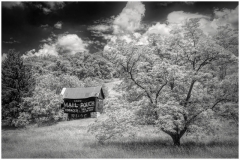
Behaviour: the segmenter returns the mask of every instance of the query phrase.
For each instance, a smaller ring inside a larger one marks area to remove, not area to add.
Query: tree
[[[150,45],[139,46],[133,43],[128,44],[119,40],[116,41],[117,43],[108,44],[108,49],[103,55],[115,65],[121,67],[124,73],[123,78],[124,85],[122,90],[125,90],[126,100],[133,106],[139,106],[137,114],[142,121],[147,119],[147,123],[153,123],[159,129],[172,137],[174,145],[179,146],[181,137],[187,132],[192,133],[197,130],[201,129],[207,131],[207,126],[211,119],[217,118],[215,113],[227,103],[229,106],[236,107],[238,102],[238,77],[235,71],[225,79],[219,78],[218,74],[219,68],[223,63],[232,65],[237,67],[237,58],[233,53],[221,46],[213,39],[203,34],[199,27],[199,19],[189,19],[183,26],[172,31],[171,35],[166,37],[158,35],[152,35],[149,37]]]
[[[218,77],[218,71],[222,64],[230,64],[237,67],[237,57],[231,52],[220,46],[212,39],[204,35],[198,27],[199,26],[198,19],[191,19],[186,22],[182,29],[184,35],[182,36],[178,33],[173,34],[172,44],[167,49],[171,52],[166,52],[163,54],[170,54],[169,59],[173,65],[177,65],[181,70],[178,71],[178,79],[173,76],[174,80],[174,86],[170,88],[169,93],[164,95],[164,100],[158,104],[159,112],[158,124],[162,131],[170,135],[173,140],[175,145],[180,145],[180,138],[184,135],[186,131],[191,131],[191,127],[194,126],[200,128],[204,128],[206,121],[214,117],[210,116],[218,107],[222,107],[226,103],[237,104],[238,100],[237,96],[238,92],[238,78],[236,72],[224,80]],[[202,119],[206,120],[202,121]]]
[[[21,57],[20,53],[15,51],[16,50],[9,50],[7,57],[2,63],[2,119],[7,122],[8,125],[13,125],[13,120],[15,119],[19,116],[19,112],[21,112],[20,103],[22,102],[23,98],[24,97],[31,96],[34,89],[34,86],[35,82],[32,76],[31,68],[25,65],[24,66],[23,60]]]

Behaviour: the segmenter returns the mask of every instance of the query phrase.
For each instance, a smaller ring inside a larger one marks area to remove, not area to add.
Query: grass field
[[[90,118],[88,119],[84,119],[61,122],[55,125],[42,127],[36,127],[25,129],[12,130],[3,128],[2,133],[2,158],[238,158],[238,135],[237,131],[228,130],[228,133],[222,135],[218,140],[208,137],[203,141],[196,143],[197,140],[186,136],[182,138],[182,147],[174,147],[170,138],[164,134],[157,134],[153,132],[153,128],[150,126],[143,127],[134,140],[120,139],[108,142],[104,144],[99,144],[92,135],[87,132],[87,126],[96,119]]]

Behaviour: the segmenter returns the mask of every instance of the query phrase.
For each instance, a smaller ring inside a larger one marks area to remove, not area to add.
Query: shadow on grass
[[[15,130],[19,128],[12,126],[2,125],[2,130]]]
[[[62,121],[49,121],[47,122],[39,123],[33,122],[26,126],[22,126],[16,127],[14,126],[2,125],[2,129],[3,131],[16,130],[20,130],[29,128],[34,127],[43,127],[52,126],[57,124]]]
[[[202,149],[210,147],[210,148],[219,147],[237,147],[238,145],[238,141],[233,141],[235,140],[229,141],[211,141],[206,143],[202,142],[198,142],[190,141],[182,143],[181,142],[181,146],[179,147],[174,146],[172,141],[168,140],[153,140],[143,141],[145,140],[138,141],[134,140],[136,141],[128,141],[124,142],[118,141],[112,141],[106,142],[102,144],[97,142],[93,144],[85,144],[92,148],[107,147],[119,147],[123,149],[130,150],[145,148],[152,149],[171,148],[179,148],[191,150],[197,148],[202,148]]]

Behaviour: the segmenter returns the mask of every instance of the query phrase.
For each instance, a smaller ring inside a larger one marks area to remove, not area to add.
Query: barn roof
[[[103,93],[102,88],[101,86],[99,86],[97,87],[78,88],[63,88],[62,92],[60,93],[62,94],[64,99],[83,99],[93,97],[103,98],[104,99],[105,97]]]

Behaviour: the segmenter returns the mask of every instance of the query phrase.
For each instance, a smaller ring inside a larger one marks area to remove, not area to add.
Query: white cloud
[[[198,18],[200,19],[199,24],[200,24],[199,28],[202,29],[203,32],[208,35],[209,34],[214,34],[216,31],[217,27],[215,22],[210,20],[210,16],[203,15],[196,13],[191,13],[180,11],[173,11],[175,12],[171,12],[167,17],[167,21],[171,24],[177,24],[181,25],[183,24],[185,20],[192,18]]]
[[[136,33],[133,34],[133,36],[137,39],[141,37],[141,34],[136,32]]]
[[[49,55],[58,56],[58,54],[57,49],[55,44],[46,44],[46,43],[42,45],[40,50],[39,50],[37,53],[35,49],[29,50],[31,51],[26,52],[26,55],[23,55],[23,59],[24,58],[35,56],[45,56]]]
[[[55,10],[62,9],[65,5],[65,3],[63,2],[41,2],[45,4],[45,6],[41,5],[43,4],[35,3],[33,3],[31,4],[40,9],[42,9],[43,13],[47,15],[48,14],[52,12],[53,11],[57,11]]]
[[[39,42],[41,42],[48,43],[46,42],[50,43],[53,42],[53,38],[49,37],[46,39],[44,39]]]
[[[216,24],[216,20],[211,21],[206,19],[200,19],[199,24],[200,24],[199,28],[203,30],[202,31],[207,35],[209,34],[213,34],[217,31],[218,25]]]
[[[23,9],[24,6],[22,2],[14,1],[16,2],[2,2],[2,5],[3,7],[11,9],[13,7],[22,7]]]
[[[124,41],[128,43],[132,42],[134,40],[129,36],[131,35],[122,35],[124,36],[120,36],[119,39]]]
[[[136,44],[137,45],[148,45],[149,44],[148,37],[145,33],[138,41]]]
[[[232,10],[230,9],[214,10],[215,18],[215,20],[218,25],[226,24],[230,24],[233,26],[231,27],[238,28],[238,18],[239,20],[238,11],[239,7],[237,6],[236,8]]]
[[[67,34],[69,35],[60,36],[58,39],[57,46],[65,51],[66,51],[71,54],[74,54],[78,52],[86,51],[85,46],[86,48],[86,44],[81,40],[83,39],[79,38],[76,34]]]
[[[46,15],[50,13],[51,11],[52,13],[51,9],[47,8],[43,7],[45,8],[42,8],[44,14],[46,14]]]
[[[107,32],[112,30],[112,26],[107,25],[103,24],[101,24],[97,25],[90,26],[86,29],[93,31],[106,32]]]
[[[57,56],[60,54],[58,53],[69,54],[74,54],[78,52],[80,52],[87,51],[86,46],[87,48],[87,44],[84,43],[81,38],[80,38],[75,34],[70,34],[66,35],[59,35],[55,42],[51,42],[53,41],[52,38],[50,38],[41,41],[45,42],[49,42],[49,44],[45,43],[40,47],[42,48],[37,51],[34,49],[27,52],[26,55],[23,55],[24,58],[34,56],[43,56],[50,55]]]
[[[139,34],[136,38],[136,36],[137,35],[133,34],[137,40],[136,42],[138,42],[135,44],[140,45],[148,45],[149,43],[148,38],[150,34],[159,34],[163,36],[167,36],[170,35],[171,26],[170,25],[162,24],[158,22],[157,24],[153,25],[150,27],[148,29],[143,35]]]
[[[238,5],[236,8],[232,10],[230,9],[224,9],[220,10],[216,9],[214,11],[214,18],[215,19],[211,20],[210,16],[203,15],[196,13],[189,13],[181,11],[175,11],[170,13],[167,17],[167,21],[170,23],[182,23],[185,19],[196,18],[200,18],[200,22],[199,20],[200,25],[199,28],[202,29],[205,34],[212,34],[216,33],[218,26],[229,24],[234,28],[238,28]]]
[[[168,35],[170,31],[170,28],[165,24],[157,23],[157,24],[152,26],[147,30],[146,34],[155,34]]]
[[[61,21],[57,22],[55,25],[54,23],[54,27],[58,29],[62,29],[62,27],[63,23]]]
[[[188,5],[192,5],[196,2],[187,1],[183,2]]]
[[[56,2],[45,2],[45,4],[47,4],[50,8],[54,10],[58,9],[62,9],[65,5],[65,3],[63,2],[58,2],[54,1]]]
[[[131,33],[138,29],[140,27],[142,18],[144,16],[145,10],[145,6],[140,2],[128,2],[126,6],[122,11],[115,19],[113,22],[114,34],[120,34]]]
[[[3,53],[2,56],[2,61],[3,61],[7,58],[7,54],[5,53]]]
[[[182,23],[184,20],[192,18],[204,18],[209,19],[209,17],[207,16],[196,13],[189,13],[182,11],[175,11],[171,12],[169,15],[168,13],[167,20],[170,23]]]

